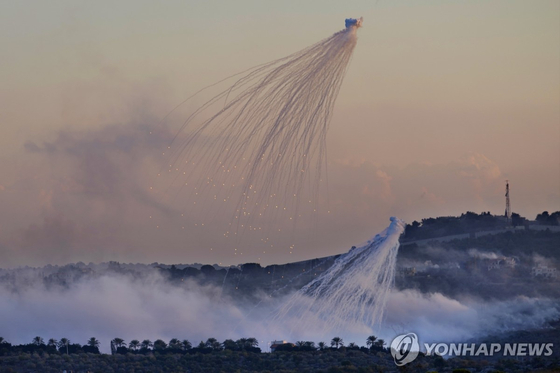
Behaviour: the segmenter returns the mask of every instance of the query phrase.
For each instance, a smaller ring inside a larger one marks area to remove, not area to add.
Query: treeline
[[[220,342],[214,338],[209,338],[195,346],[187,339],[172,338],[168,343],[160,339],[153,341],[146,339],[142,341],[134,339],[127,343],[123,338],[115,338],[110,342],[111,354],[145,354],[157,352],[159,354],[193,354],[200,353],[205,354],[222,351],[233,351],[257,353],[262,353],[257,338],[241,338],[237,340],[230,339]],[[42,337],[36,336],[29,344],[13,345],[0,336],[0,356],[22,353],[73,354],[83,353],[100,354],[99,348],[100,342],[94,337],[90,338],[84,345],[73,343],[67,338],[57,339],[51,338],[46,343]],[[355,343],[349,343],[346,347],[342,338],[334,337],[330,342],[330,347],[326,342],[300,341],[293,343],[284,343],[270,346],[272,351],[300,352],[311,351],[338,350],[345,351],[360,350],[364,352],[386,352],[385,341],[372,335],[366,339],[366,346],[359,346]]]
[[[295,343],[287,343],[281,344],[274,348],[275,352],[285,351],[290,352],[322,351],[327,350],[359,351],[368,352],[386,352],[389,350],[385,347],[386,343],[383,339],[379,339],[375,336],[371,335],[366,340],[366,346],[360,346],[353,342],[346,345],[341,337],[334,337],[330,342],[330,347],[324,342],[320,342],[316,344],[312,341],[299,341]]]
[[[58,354],[70,354],[83,353],[100,354],[99,347],[99,341],[95,338],[90,338],[86,344],[82,345],[78,343],[72,343],[68,338],[62,338],[59,340],[52,338],[45,342],[43,338],[37,335],[29,344],[13,345],[2,337],[0,337],[0,356],[10,355],[22,353],[35,353]]]
[[[391,355],[387,349],[375,352],[375,349],[365,351],[363,346],[356,350],[353,344],[344,345],[343,341],[335,337],[332,342],[336,344],[321,351],[317,343],[317,350],[307,351],[282,351],[271,353],[253,353],[242,351],[221,350],[217,352],[191,354],[187,353],[170,355],[156,352],[146,355],[131,353],[121,354],[57,353],[53,354],[24,352],[10,355],[0,356],[0,373],[28,373],[32,372],[51,373],[59,373],[63,371],[78,373],[98,372],[109,373],[134,372],[139,373],[170,373],[179,372],[202,373],[214,372],[233,373],[291,373],[304,372],[327,373],[367,373],[394,372],[397,368]],[[508,359],[497,361],[482,359],[470,359],[458,358],[444,359],[438,356],[426,356],[421,353],[413,362],[398,370],[402,372],[445,372],[449,373],[478,372],[516,372],[537,371],[545,373],[543,369],[557,369],[559,362],[558,358],[546,359],[535,357],[528,357],[522,360]],[[376,340],[378,346],[371,342],[370,346],[379,347],[382,341]],[[300,347],[298,342],[292,346]]]
[[[489,212],[483,212],[479,214],[469,211],[458,217],[453,216],[432,218],[425,218],[420,221],[414,221],[410,224],[406,224],[404,238],[408,240],[426,239],[444,236],[470,233],[478,231],[500,229],[509,226],[521,226],[531,224],[558,226],[560,223],[560,210],[551,214],[547,211],[537,215],[534,221],[530,221],[517,213],[513,213],[510,222],[503,215],[493,215]]]
[[[129,353],[146,354],[152,352],[157,352],[161,354],[183,354],[208,353],[225,350],[250,352],[257,353],[261,353],[261,349],[258,346],[258,342],[256,338],[242,338],[235,341],[231,339],[220,342],[213,338],[208,338],[206,342],[202,341],[194,347],[189,340],[185,339],[181,340],[177,338],[173,338],[167,343],[159,338],[153,342],[147,339],[142,341],[136,340],[132,340],[127,344],[122,338],[116,338],[111,341],[111,350],[112,354],[125,354]]]
[[[543,213],[537,215],[536,219],[536,222],[542,225],[560,225],[560,211],[557,211],[551,214],[550,215],[548,211],[544,211]]]

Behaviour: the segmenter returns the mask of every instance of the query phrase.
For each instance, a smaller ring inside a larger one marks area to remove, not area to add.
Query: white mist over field
[[[393,291],[389,297],[386,310],[386,316],[383,326],[384,332],[392,336],[404,332],[415,332],[423,342],[463,342],[468,340],[499,333],[542,328],[549,321],[557,320],[560,316],[560,303],[557,299],[521,297],[505,300],[486,301],[474,298],[457,300],[438,293],[425,294],[415,290]]]
[[[127,340],[186,338],[195,343],[213,337],[221,341],[229,338],[256,337],[264,351],[271,340],[282,339],[294,342],[298,340],[328,341],[336,335],[347,341],[364,345],[367,336],[374,334],[389,341],[399,332],[415,331],[423,341],[461,341],[500,332],[542,327],[547,322],[560,317],[560,306],[556,300],[533,298],[522,298],[505,301],[487,302],[474,300],[463,302],[437,294],[423,294],[413,290],[395,291],[389,294],[386,306],[385,320],[379,329],[351,322],[347,329],[324,331],[324,320],[305,317],[306,327],[298,330],[281,323],[275,324],[267,320],[275,309],[270,307],[240,306],[231,299],[221,297],[219,288],[192,284],[185,288],[173,287],[155,273],[140,280],[133,280],[127,276],[104,276],[74,284],[68,289],[48,289],[38,286],[14,292],[0,286],[0,318],[3,322],[0,328],[1,336],[14,344],[29,343],[37,335],[47,338],[69,338],[72,343],[84,344],[91,336],[100,339],[102,351],[109,352],[109,340],[118,337]]]

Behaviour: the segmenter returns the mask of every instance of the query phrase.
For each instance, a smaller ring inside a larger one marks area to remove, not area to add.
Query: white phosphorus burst
[[[326,169],[325,150],[326,135],[337,95],[357,41],[356,31],[363,24],[361,19],[346,19],[346,28],[315,44],[291,55],[253,68],[237,75],[235,83],[193,111],[182,124],[165,155],[167,159],[165,174],[175,175],[172,184],[180,189],[189,188],[193,197],[205,204],[205,199],[224,203],[231,199],[236,205],[232,214],[233,230],[250,227],[256,231],[255,219],[264,215],[273,220],[282,212],[295,227],[298,216],[298,207],[307,192],[306,202],[316,196],[322,172]]]
[[[397,253],[399,246],[399,237],[404,232],[405,222],[392,216],[390,226],[361,247],[353,248],[348,252],[340,256],[330,268],[290,297],[279,309],[272,319],[276,322],[288,326],[293,330],[304,330],[307,325],[315,325],[319,323],[325,332],[344,332],[355,327],[360,328],[364,326],[371,328],[379,327],[382,320],[387,297],[394,283]]]

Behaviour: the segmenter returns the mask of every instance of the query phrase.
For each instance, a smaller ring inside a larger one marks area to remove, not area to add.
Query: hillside
[[[464,295],[502,299],[520,295],[560,298],[557,273],[560,263],[560,233],[558,223],[559,212],[540,214],[534,222],[521,218],[526,224],[515,229],[503,225],[505,219],[485,213],[479,215],[469,212],[458,217],[429,218],[408,225],[402,238],[397,261],[396,286],[400,289],[415,289],[425,292],[439,292],[455,298]],[[97,264],[76,263],[63,266],[48,266],[36,268],[0,269],[0,284],[15,291],[22,288],[41,284],[47,288],[68,288],[78,281],[108,275],[125,275],[138,280],[156,272],[175,286],[186,286],[190,281],[201,285],[219,287],[222,293],[241,303],[258,301],[262,295],[279,296],[300,288],[330,267],[338,256],[333,256],[279,265],[262,266],[257,263],[247,263],[227,268],[214,265],[186,264],[166,265],[157,263],[149,264],[129,264],[113,262]],[[463,231],[468,234],[454,238]],[[442,235],[450,239],[437,239]]]

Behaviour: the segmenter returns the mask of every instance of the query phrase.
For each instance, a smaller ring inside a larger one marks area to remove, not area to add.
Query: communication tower
[[[511,209],[510,205],[509,186],[509,180],[506,180],[506,194],[505,192],[506,201],[505,216],[508,222],[511,222]]]

